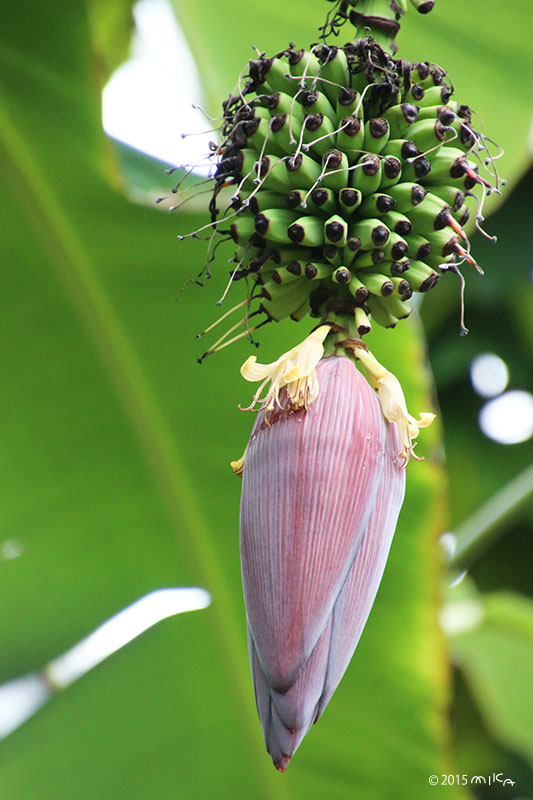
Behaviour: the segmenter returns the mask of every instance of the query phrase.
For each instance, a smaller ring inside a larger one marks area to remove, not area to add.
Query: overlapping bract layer
[[[325,320],[331,311],[355,318],[359,336],[369,332],[372,320],[389,327],[410,313],[408,300],[414,291],[426,292],[436,284],[441,272],[467,260],[475,264],[463,226],[470,213],[464,201],[474,187],[481,187],[482,201],[486,192],[500,189],[496,172],[494,187],[479,174],[485,161],[494,166],[484,137],[471,126],[471,109],[451,100],[452,89],[442,68],[393,59],[371,39],[360,39],[341,48],[317,44],[309,51],[290,48],[272,59],[261,56],[249,65],[249,80],[224,103],[223,143],[220,147],[211,210],[214,229],[231,235],[238,246],[232,280],[250,276],[258,311],[277,321],[289,316],[299,321],[308,312]],[[225,186],[232,186],[232,202],[221,217],[216,202]]]
[[[324,710],[350,660],[368,616],[381,579],[404,494],[405,473],[397,427],[385,420],[376,395],[348,357],[323,358],[317,369],[320,392],[309,410],[275,409],[267,424],[262,411],[251,434],[244,470],[241,507],[241,558],[249,637],[250,656],[257,705],[268,751],[278,769],[284,770],[303,737]]]

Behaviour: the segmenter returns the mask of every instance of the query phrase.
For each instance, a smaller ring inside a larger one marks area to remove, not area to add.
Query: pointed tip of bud
[[[291,756],[283,755],[281,758],[275,761],[273,760],[274,765],[277,771],[281,773],[285,773],[289,764],[291,760]]]

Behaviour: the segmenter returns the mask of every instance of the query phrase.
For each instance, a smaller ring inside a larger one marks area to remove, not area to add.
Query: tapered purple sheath
[[[257,706],[268,750],[277,769],[284,771],[298,745],[325,708],[348,665],[368,617],[381,580],[405,490],[405,473],[396,424],[385,421],[376,393],[348,357],[325,357],[317,366],[319,395],[307,410],[273,410],[266,420],[262,410],[253,428],[244,466],[240,524],[242,572],[248,627],[250,658]],[[285,389],[279,394],[282,407],[288,404]]]

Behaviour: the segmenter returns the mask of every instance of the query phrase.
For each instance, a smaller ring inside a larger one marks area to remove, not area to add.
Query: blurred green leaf
[[[483,601],[485,612],[481,624],[472,630],[454,637],[452,644],[453,653],[464,674],[481,713],[493,737],[533,763],[533,704],[531,700],[531,676],[533,672],[533,602],[519,595],[501,592],[483,596]]]
[[[487,438],[480,429],[477,417],[486,400],[475,393],[470,380],[470,369],[473,358],[481,353],[494,353],[504,360],[509,370],[509,389],[533,390],[530,367],[533,357],[533,346],[530,283],[532,237],[529,224],[533,183],[533,169],[529,171],[489,221],[488,228],[499,238],[495,245],[478,234],[472,238],[472,249],[485,271],[484,277],[466,270],[466,323],[470,333],[465,337],[459,337],[459,283],[452,274],[443,276],[436,291],[428,293],[424,300],[421,313],[428,336],[431,365],[436,377],[443,418],[453,526],[461,523],[531,463],[531,440],[506,446]]]

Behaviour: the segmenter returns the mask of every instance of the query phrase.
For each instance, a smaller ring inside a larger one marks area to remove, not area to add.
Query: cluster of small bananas
[[[252,284],[251,299],[260,302],[254,314],[265,314],[269,320],[301,319],[308,313],[325,321],[331,313],[354,316],[359,336],[371,331],[371,320],[390,328],[410,314],[409,297],[435,287],[441,273],[467,260],[475,265],[463,227],[470,213],[464,201],[474,187],[481,186],[482,194],[499,189],[480,176],[478,167],[492,164],[484,137],[471,127],[472,110],[450,99],[453,90],[443,69],[434,65],[396,60],[369,37],[341,47],[317,45],[308,50],[290,48],[269,59],[263,54],[249,63],[248,81],[223,103],[223,142],[217,149],[218,161],[210,210],[214,233],[230,234],[237,246],[231,280],[248,277]],[[221,217],[217,206],[222,190],[231,186],[231,201]]]

